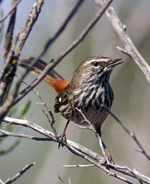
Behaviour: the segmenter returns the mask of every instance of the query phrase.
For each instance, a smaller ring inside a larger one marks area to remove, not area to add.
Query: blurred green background
[[[74,71],[83,59],[90,55],[99,54],[107,55],[114,58],[125,57],[125,63],[115,69],[112,74],[110,83],[114,91],[115,99],[112,107],[112,111],[125,125],[130,131],[134,131],[136,135],[148,153],[150,153],[150,147],[149,143],[150,135],[150,86],[143,74],[131,59],[116,49],[116,46],[124,47],[114,31],[105,14],[88,35],[85,40],[66,57],[63,60],[55,69],[66,79],[70,82]],[[14,184],[23,184],[30,183],[34,184],[49,183],[61,184],[62,183],[58,178],[58,174],[67,184],[70,177],[72,184],[79,183],[102,183],[100,184],[112,183],[117,184],[122,182],[108,176],[101,170],[95,167],[87,168],[66,168],[62,165],[71,164],[88,164],[86,161],[73,155],[65,148],[58,149],[58,144],[51,142],[38,142],[22,139],[20,143],[15,150],[8,154],[0,157],[0,178],[4,181],[9,177],[13,176],[23,168],[27,164],[36,162],[36,165],[29,170],[19,179]],[[116,0],[110,5],[114,7],[122,22],[127,27],[127,31],[138,50],[149,64],[150,52],[150,0]],[[21,53],[21,58],[38,55],[49,37],[53,36],[74,6],[76,2],[75,0],[49,0],[44,3],[39,17]],[[133,169],[134,168],[146,175],[149,175],[150,171],[149,163],[145,156],[134,150],[139,149],[133,140],[125,132],[111,116],[109,116],[102,127],[102,137],[115,162],[120,165],[126,165]],[[71,22],[43,58],[47,62],[53,58],[57,58],[61,52],[67,48],[85,27],[99,9],[94,2],[90,0],[86,0]],[[78,129],[73,123],[70,123],[67,133],[67,138],[80,143],[98,153],[102,155],[98,142],[94,134],[87,130]],[[35,104],[41,100],[31,91],[19,104],[19,107],[30,99],[32,100],[32,105],[29,112],[25,118],[51,131],[51,129],[45,116],[42,112],[43,107]],[[17,16],[15,30],[15,35],[22,29],[35,1],[33,0],[23,0],[19,5],[17,11]],[[42,96],[53,112],[53,105],[56,92],[44,82],[42,82],[35,88]],[[66,121],[60,114],[54,114],[58,133],[61,133]],[[11,0],[3,0],[0,9],[4,10],[4,15],[11,9]],[[17,138],[10,137],[6,139],[4,143],[0,145],[0,149],[9,147]],[[38,134],[27,128],[20,128],[19,133],[29,134],[38,136]],[[0,66],[3,67],[3,41],[0,47]],[[25,79],[29,83],[34,77],[32,74]],[[8,23],[8,17],[4,23],[5,33]],[[24,70],[19,67],[17,73],[19,74]]]

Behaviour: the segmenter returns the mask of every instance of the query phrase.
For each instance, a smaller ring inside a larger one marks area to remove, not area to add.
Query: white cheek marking
[[[62,102],[62,98],[60,96],[58,100],[60,102]]]

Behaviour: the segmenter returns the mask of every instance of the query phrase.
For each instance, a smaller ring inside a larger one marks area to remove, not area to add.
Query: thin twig
[[[61,178],[58,174],[58,179],[64,184],[66,184]]]
[[[107,1],[96,14],[94,17],[88,24],[85,28],[80,34],[74,42],[65,50],[54,60],[51,68],[52,69],[67,55],[77,46],[78,46],[80,42],[84,40],[84,39],[94,26],[103,15],[108,7],[111,3],[114,0],[107,0]]]
[[[106,154],[103,146],[102,139],[99,134],[98,135],[90,121],[88,120],[80,109],[76,108],[76,110],[80,113],[83,118],[84,119],[80,122],[82,123],[83,122],[87,122],[89,124],[89,128],[87,127],[85,128],[92,130],[95,134],[96,132],[96,135],[98,138],[99,145],[103,154],[103,155],[106,160],[108,164],[110,163]]]
[[[80,168],[89,167],[94,167],[96,165],[92,164],[90,164],[84,165],[79,164],[75,165],[62,165],[67,168],[82,167]]]
[[[5,48],[4,53],[4,57],[6,60],[6,57],[9,52],[11,48],[13,37],[13,31],[15,26],[16,16],[16,9],[17,11],[15,4],[16,6],[16,4],[15,0],[12,1],[13,5],[13,8],[15,5],[15,9],[14,7],[10,17],[9,23],[5,37],[4,50]]]
[[[18,119],[7,117],[5,117],[3,121],[5,122],[9,122],[9,123],[23,126],[28,127],[29,127],[35,131],[36,131],[45,136],[49,138],[53,139],[53,141],[57,141],[57,139],[56,139],[54,134],[53,133],[49,131],[44,129],[38,125],[33,123],[34,122],[29,121],[25,119],[24,120],[22,119]]]
[[[59,36],[64,30],[67,26],[68,24],[71,20],[75,14],[82,4],[84,0],[78,0],[77,4],[75,6],[71,12],[67,17],[63,24],[62,25],[52,38],[48,39],[48,40],[44,48],[37,58],[36,57],[28,67],[24,74],[23,73],[22,79],[24,79],[24,77],[28,74],[31,69],[35,64],[38,60],[39,59],[43,56],[44,56],[44,55],[50,47],[55,40],[56,42],[56,40]],[[20,50],[20,45],[18,46],[19,50],[16,48],[16,50],[15,54],[18,55],[20,53],[21,49]],[[23,35],[25,31],[26,33],[26,30],[22,32]],[[50,70],[53,68],[51,67],[49,70]],[[21,35],[20,37],[22,38]],[[22,45],[22,42],[21,43]]]
[[[96,153],[91,150],[88,149],[81,145],[67,139],[66,142],[63,142],[63,145],[67,147],[72,153],[81,157],[93,164],[104,171],[109,175],[119,179],[127,183],[131,183],[130,181],[125,178],[118,175],[107,169],[106,168],[107,164],[105,159]],[[51,140],[59,143],[59,141],[52,132],[49,131],[44,129],[38,125],[35,124],[26,120],[22,120],[13,118],[5,117],[4,120],[6,122],[13,124],[21,125],[32,129],[47,137]],[[132,170],[127,167],[120,166],[116,164],[115,165],[111,164],[110,163],[110,168],[117,171],[129,176],[130,176],[136,179],[137,176],[137,178],[144,182],[150,183],[150,178],[138,172],[139,171]],[[135,176],[133,175],[136,175],[136,177]]]
[[[5,184],[1,179],[0,180],[0,184]]]
[[[46,116],[50,124],[56,138],[58,137],[57,134],[53,121],[52,123],[49,117],[48,114],[48,113],[43,110],[42,110]],[[44,104],[43,103],[43,105],[44,105]]]
[[[36,86],[39,84],[46,75],[51,69],[51,61],[44,69],[43,71],[31,84],[17,95],[15,99],[13,104],[12,105],[16,104],[17,103],[25,96]],[[13,93],[14,95],[17,91],[17,89],[19,86],[24,77],[22,77],[18,83],[17,83]]]
[[[41,9],[41,7],[43,3],[43,1],[41,0],[37,0],[37,1],[34,5],[32,10],[29,15],[28,20],[27,18],[26,24],[23,29],[21,33],[19,32],[18,36],[16,37],[18,38],[17,41],[18,41],[16,45],[16,40],[13,41],[11,48],[9,52],[8,54],[7,52],[7,57],[5,63],[6,61],[4,68],[3,67],[3,72],[0,78],[0,82],[1,81],[4,75],[5,71],[6,70],[8,66],[7,65],[9,64],[10,60],[14,59],[12,58],[15,52],[15,54],[18,58],[19,56],[20,51],[21,53],[21,49],[22,49],[25,42],[33,26],[37,19]],[[16,46],[16,49],[14,49],[14,46]]]
[[[20,34],[19,35],[19,40],[16,46],[15,54],[16,54],[18,58],[24,44],[28,36],[30,31],[31,31],[32,27],[37,19],[38,16],[40,12],[43,1],[41,0],[37,0],[37,1],[34,6],[31,14],[29,14],[28,22],[27,23],[25,27],[23,32]],[[22,81],[18,82],[14,88],[13,92],[8,95],[7,99],[6,99],[4,104],[3,107],[0,107],[0,123],[7,113],[12,106],[13,106],[14,100],[16,97],[19,87],[21,83],[21,82]],[[14,66],[14,70],[15,68],[16,62],[15,64],[13,61],[14,49],[15,43],[13,42],[9,52],[8,51],[7,57],[5,61],[5,66],[4,66],[2,74],[0,78],[0,80],[1,82],[4,76],[6,72],[7,75],[7,68],[9,67],[9,63],[12,64],[12,67]],[[14,64],[13,66],[13,62]]]
[[[58,37],[65,29],[68,24],[77,12],[84,1],[85,0],[78,0],[77,4],[75,6],[66,19],[62,25],[53,37],[49,39],[45,45],[44,49],[43,50],[39,56],[38,59],[39,59],[45,54],[48,49],[52,44]]]
[[[10,184],[17,180],[19,178],[27,171],[33,166],[37,163],[33,163],[28,165],[27,165],[18,173],[13,177],[6,180],[5,183],[6,184]]]
[[[50,139],[48,138],[42,138],[28,135],[24,134],[13,133],[11,132],[0,129],[0,132],[4,134],[2,135],[0,135],[0,137],[9,136],[21,138],[24,138],[38,141],[50,141]]]
[[[39,97],[42,102],[43,103],[36,103],[42,105],[45,107],[47,108],[45,109],[47,109],[52,120],[51,121],[47,115],[46,116],[51,126],[53,131],[54,131],[55,136],[57,137],[57,133],[54,125],[55,121],[53,114],[48,106],[44,101],[42,97],[39,92],[38,92],[34,89],[31,90]],[[25,84],[29,87],[30,87],[25,81],[21,79],[20,75],[16,74],[16,76],[20,78],[24,84]],[[46,113],[44,110],[44,115]]]
[[[0,23],[2,23],[12,12],[17,6],[20,2],[22,0],[17,0],[19,1],[16,1],[12,8],[7,12],[9,13],[5,13],[7,14],[1,18]]]
[[[42,6],[44,2],[44,0],[37,0],[35,4],[34,4],[32,9],[30,13],[29,14],[28,18],[25,25],[23,29],[19,35],[18,42],[16,46],[15,52],[15,56],[19,57],[21,51],[30,33],[30,30],[31,32],[33,26],[38,18],[39,15],[41,11]]]
[[[114,9],[111,6],[106,12],[107,17],[108,17],[112,24],[112,25],[119,36],[125,48],[125,53],[126,51],[127,55],[131,55],[130,56],[135,62],[143,73],[148,82],[150,83],[150,66],[148,64],[141,55],[136,48],[133,43],[130,37],[127,33],[126,26],[122,24]]]
[[[69,184],[71,184],[71,180],[72,179],[68,178]]]
[[[19,87],[21,83],[21,80],[17,82],[12,93],[8,98],[5,103],[6,105],[0,109],[1,114],[0,115],[0,123],[1,121],[7,113],[10,108],[15,104],[17,103],[27,94],[43,79],[46,74],[46,72],[50,71],[53,68],[48,65],[44,70],[37,80],[34,81],[31,85],[31,87],[26,88],[22,93],[18,95],[17,94]],[[30,31],[37,18],[38,14],[36,14],[37,10],[39,14],[43,2],[42,0],[38,0],[36,4],[34,6],[32,12],[31,12],[27,21],[26,25],[23,30],[19,37],[19,40],[16,47],[15,54],[18,58],[20,53],[20,52],[24,44],[24,42],[27,38]],[[80,6],[83,2],[85,0],[79,0],[77,4],[71,12],[69,16],[68,16],[66,20],[58,31],[53,38],[49,39],[44,49],[41,53],[39,57],[32,62],[32,63],[25,72],[22,77],[23,80],[26,75],[27,75],[32,67],[37,61],[37,60],[45,54],[48,48],[53,42],[61,33],[65,28],[66,27],[73,16],[77,11]],[[17,95],[17,98],[16,96]]]
[[[2,72],[0,83],[0,106],[1,106],[8,89],[13,79],[15,71],[16,71],[16,67],[12,62],[12,54],[13,54],[11,50],[12,49],[14,45],[12,43],[14,27],[15,27],[16,13],[16,5],[12,12],[10,18],[8,26],[5,37],[4,48],[4,68]],[[15,0],[13,0],[12,3],[13,4],[15,4]]]
[[[125,126],[117,117],[118,116],[115,116],[104,104],[103,106],[102,104],[103,108],[105,108],[110,115],[118,122],[121,126],[128,134],[129,135],[131,136],[141,150],[141,152],[145,155],[148,160],[150,160],[150,157],[145,150],[137,138],[134,132],[129,131]]]

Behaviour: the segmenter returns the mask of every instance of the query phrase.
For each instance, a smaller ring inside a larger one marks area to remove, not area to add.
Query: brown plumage
[[[79,66],[76,70],[72,79],[70,83],[68,82],[62,77],[54,70],[50,71],[46,76],[44,80],[56,90],[58,94],[55,99],[54,108],[55,112],[60,112],[64,118],[65,118],[69,121],[72,121],[80,125],[89,125],[89,120],[99,135],[101,136],[101,126],[105,119],[107,118],[108,114],[107,110],[102,106],[102,104],[106,106],[109,110],[110,109],[114,98],[113,91],[109,83],[110,74],[115,66],[121,64],[123,59],[113,59],[109,57],[99,55],[101,56],[91,56],[85,59]],[[46,65],[45,61],[39,60],[34,66],[31,72],[36,75],[38,75],[42,72]],[[34,58],[31,58],[20,60],[18,64],[23,67],[27,68]],[[106,152],[111,159],[111,156],[106,149]],[[106,148],[104,144],[105,150]]]

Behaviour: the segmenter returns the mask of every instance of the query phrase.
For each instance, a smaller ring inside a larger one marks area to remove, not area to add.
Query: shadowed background
[[[114,91],[115,99],[111,110],[126,126],[129,130],[134,131],[136,135],[148,153],[150,153],[149,139],[150,121],[149,105],[150,103],[150,87],[143,74],[131,59],[116,49],[116,46],[124,47],[123,46],[105,14],[88,35],[85,40],[66,57],[63,60],[55,69],[67,80],[70,81],[74,71],[83,59],[91,55],[98,54],[107,55],[114,58],[125,57],[125,63],[119,66],[113,71],[110,82]],[[63,165],[70,164],[88,164],[86,161],[73,155],[65,148],[58,149],[58,144],[51,142],[38,142],[22,139],[21,143],[9,154],[0,157],[0,178],[4,181],[9,177],[13,176],[23,168],[27,164],[36,162],[36,165],[29,170],[19,179],[14,183],[19,184],[31,183],[35,184],[62,183],[58,178],[58,174],[67,184],[70,177],[72,183],[116,183],[122,182],[108,176],[101,170],[95,167],[87,168],[64,168]],[[25,58],[31,56],[37,56],[42,49],[48,38],[52,36],[58,29],[74,6],[76,2],[75,0],[65,0],[61,1],[57,0],[49,0],[44,3],[42,10],[38,19],[34,26],[21,54],[21,58]],[[122,23],[126,25],[128,33],[139,51],[149,64],[150,50],[150,13],[149,9],[150,5],[150,0],[133,0],[129,1],[123,0],[116,0],[111,4],[115,9],[121,19]],[[134,150],[138,148],[134,141],[130,138],[110,115],[102,126],[102,137],[108,148],[115,162],[120,165],[126,165],[139,171],[146,175],[150,174],[150,168],[148,160],[140,153]],[[60,53],[68,47],[88,23],[99,9],[92,0],[86,0],[69,25],[53,45],[52,47],[42,59],[47,62],[54,58],[58,57]],[[88,130],[82,130],[78,128],[71,122],[67,131],[67,138],[80,143],[98,153],[102,155],[98,142],[94,134]],[[29,112],[25,118],[38,124],[46,129],[51,130],[50,126],[45,116],[42,112],[43,107],[35,104],[40,101],[37,96],[31,91],[19,104],[20,108],[28,99],[32,99],[32,105]],[[22,29],[35,1],[31,0],[24,0],[18,5],[15,31],[15,35]],[[56,92],[44,82],[42,82],[35,88],[42,96],[53,112],[53,105]],[[57,132],[61,133],[64,127],[66,120],[59,114],[54,114]],[[4,16],[10,10],[11,4],[9,0],[2,1],[1,8],[4,12]],[[5,141],[5,144],[0,145],[1,149],[9,147],[16,139],[11,137]],[[26,128],[20,128],[19,133],[34,135],[38,134]],[[0,66],[3,67],[3,41],[0,47]],[[25,79],[29,83],[35,78],[32,74]],[[8,23],[8,17],[4,23],[5,33]],[[24,70],[18,67],[17,73],[19,74]]]

